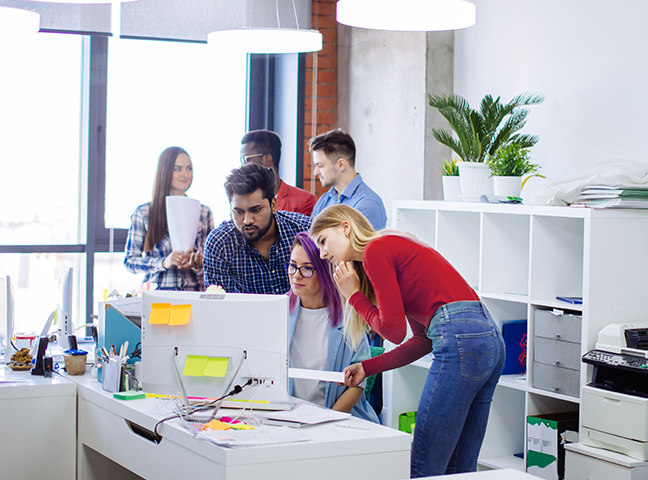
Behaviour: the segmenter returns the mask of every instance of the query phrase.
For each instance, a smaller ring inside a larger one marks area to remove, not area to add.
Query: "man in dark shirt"
[[[248,293],[285,294],[291,289],[285,265],[289,260],[292,243],[297,233],[308,230],[311,222],[309,217],[295,212],[277,211],[277,201],[275,197],[275,174],[271,169],[254,163],[249,163],[233,170],[226,180],[225,187],[231,208],[231,220],[224,222],[209,234],[206,243],[203,262],[206,288],[212,285],[221,285],[227,292]]]

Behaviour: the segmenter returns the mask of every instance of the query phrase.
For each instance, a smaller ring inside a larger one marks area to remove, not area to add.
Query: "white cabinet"
[[[648,210],[599,210],[565,207],[538,207],[517,205],[420,201],[400,201],[395,203],[390,228],[413,233],[443,254],[475,289],[497,322],[527,319],[527,376],[507,375],[501,378],[495,393],[485,439],[480,456],[480,464],[490,467],[524,469],[524,459],[513,455],[524,452],[526,415],[579,410],[579,397],[533,388],[534,312],[539,309],[563,309],[582,316],[581,355],[594,348],[598,332],[608,323],[648,321]],[[431,358],[424,358],[411,365],[385,373],[383,422],[397,428],[399,413],[416,410]],[[557,295],[583,297],[583,305],[572,305],[556,299]],[[580,386],[585,385],[591,374],[591,367],[580,364]]]

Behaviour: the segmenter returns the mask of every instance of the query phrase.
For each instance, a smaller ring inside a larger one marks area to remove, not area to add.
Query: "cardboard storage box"
[[[565,455],[564,442],[577,440],[578,422],[578,412],[568,412],[564,413],[545,414],[527,417],[527,435],[526,472],[548,480],[560,480],[564,478],[564,461]]]

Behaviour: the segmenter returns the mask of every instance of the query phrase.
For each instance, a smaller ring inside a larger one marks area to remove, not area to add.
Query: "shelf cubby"
[[[534,321],[535,311],[557,309],[582,317],[580,345],[581,355],[594,348],[599,330],[608,324],[644,321],[648,305],[648,256],[645,251],[648,234],[648,210],[598,210],[578,208],[427,201],[395,201],[391,228],[413,233],[443,254],[476,290],[498,324],[507,320],[527,319],[527,375],[502,375],[495,392],[485,439],[479,461],[482,468],[513,468],[524,470],[525,460],[514,455],[524,451],[526,439],[526,416],[579,410],[580,397],[533,388]],[[397,426],[399,412],[416,410],[431,359],[425,356],[411,365],[385,373],[384,424]],[[590,380],[591,368],[580,363],[578,390]],[[572,304],[557,300],[557,296],[582,297],[582,304]]]

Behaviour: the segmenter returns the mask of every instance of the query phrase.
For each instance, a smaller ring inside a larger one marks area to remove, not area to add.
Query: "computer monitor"
[[[214,294],[194,292],[160,291],[144,291],[142,297],[142,381],[144,392],[167,395],[181,395],[190,398],[220,398],[231,391],[232,387],[253,380],[253,384],[234,398],[279,403],[288,401],[288,297],[284,295]],[[182,320],[182,315],[188,323],[177,325],[150,323],[154,321]]]
[[[57,343],[65,350],[69,348],[68,335],[75,335],[75,330],[72,317],[73,293],[73,269],[68,263],[63,262],[59,273],[58,286],[58,291],[57,310],[50,315],[41,333],[40,337],[47,336],[54,318],[56,312],[57,324]]]
[[[0,272],[0,325],[3,343],[5,364],[9,362],[14,352],[11,341],[13,335],[14,321],[14,302],[13,291],[9,274]]]

